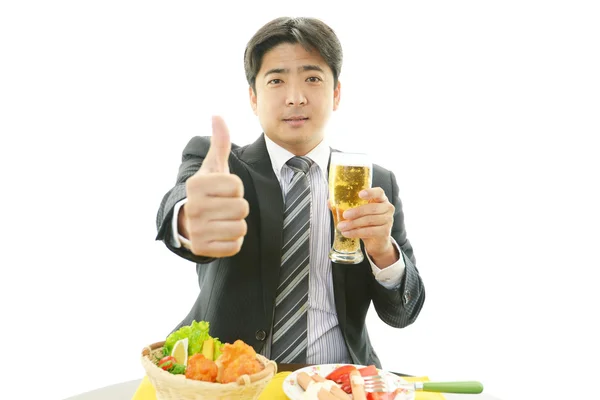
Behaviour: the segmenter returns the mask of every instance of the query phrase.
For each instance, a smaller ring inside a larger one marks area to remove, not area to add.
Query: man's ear
[[[250,104],[255,115],[257,115],[257,98],[255,93],[252,87],[250,85],[249,88],[249,94]]]
[[[333,95],[334,99],[333,109],[335,112],[339,106],[339,104],[341,96],[341,83],[339,80],[337,83],[336,89],[335,87]]]

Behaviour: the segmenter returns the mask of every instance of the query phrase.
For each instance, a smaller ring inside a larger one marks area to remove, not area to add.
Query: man
[[[193,137],[184,150],[176,185],[164,197],[157,215],[158,236],[173,252],[197,264],[200,294],[181,326],[196,320],[210,321],[212,334],[226,343],[241,339],[266,356],[279,362],[375,364],[381,366],[369,339],[364,319],[372,301],[380,319],[391,326],[401,328],[414,322],[423,306],[425,292],[405,230],[402,209],[394,174],[374,164],[372,188],[360,194],[369,203],[347,211],[337,228],[347,237],[361,239],[365,260],[352,266],[333,263],[327,258],[332,236],[331,214],[327,207],[327,171],[331,149],[323,142],[326,123],[340,101],[341,85],[338,79],[342,63],[342,48],[334,32],[321,21],[309,18],[278,18],[264,25],[248,43],[245,53],[245,66],[251,107],[258,117],[264,132],[253,144],[241,147],[230,143],[227,127],[221,118],[214,116],[212,137]],[[302,211],[307,224],[287,224],[292,213],[288,199],[297,183],[306,186],[303,199],[309,212]],[[290,225],[299,225],[298,232],[290,234]],[[280,311],[286,301],[290,309]]]

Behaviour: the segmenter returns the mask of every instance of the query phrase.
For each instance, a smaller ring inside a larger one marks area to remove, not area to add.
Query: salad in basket
[[[201,381],[219,383],[225,383],[236,382],[238,378],[244,375],[251,375],[256,374],[265,369],[265,365],[260,362],[254,349],[241,340],[236,340],[233,344],[223,343],[217,338],[209,336],[209,321],[193,321],[191,325],[182,327],[168,336],[162,348],[162,354],[154,357],[154,364],[166,371],[176,375],[184,375],[186,378]]]

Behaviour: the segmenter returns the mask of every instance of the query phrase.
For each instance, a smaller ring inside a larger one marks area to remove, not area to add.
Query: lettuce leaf
[[[201,352],[202,346],[205,340],[209,338],[209,323],[206,321],[192,321],[191,325],[181,327],[180,329],[172,333],[167,337],[163,348],[163,352],[170,355],[174,345],[177,341],[188,337],[188,356]]]

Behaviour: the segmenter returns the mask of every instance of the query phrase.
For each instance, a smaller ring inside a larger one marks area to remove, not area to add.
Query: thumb
[[[204,173],[229,173],[228,160],[231,149],[231,144],[229,132],[224,120],[218,116],[212,116],[212,130],[211,145],[202,165],[199,172]]]

